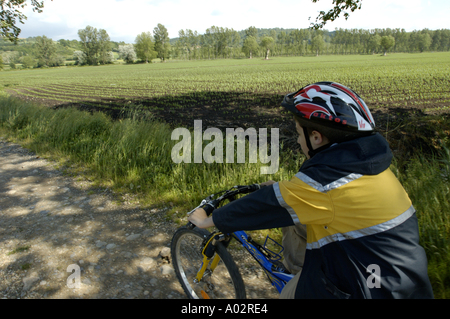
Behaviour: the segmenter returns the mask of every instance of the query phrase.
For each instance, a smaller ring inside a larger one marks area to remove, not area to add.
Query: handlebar
[[[260,189],[262,187],[258,184],[254,184],[250,185],[238,185],[231,188],[230,189],[213,194],[202,200],[202,202],[195,208],[188,213],[188,216],[193,213],[196,209],[203,208],[206,212],[209,217],[215,209],[220,205],[220,203],[227,199],[234,200],[234,197],[239,194],[246,194],[251,193]],[[192,229],[196,226],[190,222],[185,226],[189,229]],[[215,197],[221,194],[223,194],[216,198]]]

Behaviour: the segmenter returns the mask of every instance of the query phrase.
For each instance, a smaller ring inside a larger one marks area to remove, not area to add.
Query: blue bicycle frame
[[[240,242],[258,262],[262,267],[272,284],[278,291],[280,293],[288,282],[294,277],[294,275],[274,270],[274,264],[251,243],[249,241],[248,235],[243,231],[237,231],[232,234]]]

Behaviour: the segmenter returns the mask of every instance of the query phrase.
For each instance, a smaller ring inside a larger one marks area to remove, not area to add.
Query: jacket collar
[[[337,144],[322,151],[304,163],[300,169],[302,171],[312,167],[319,166],[366,175],[377,175],[390,167],[393,155],[386,140],[379,134],[377,133],[372,135]]]

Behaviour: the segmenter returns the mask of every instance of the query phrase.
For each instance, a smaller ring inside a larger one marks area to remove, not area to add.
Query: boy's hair
[[[331,144],[345,142],[359,137],[371,135],[374,133],[369,131],[367,134],[361,134],[361,132],[357,133],[351,132],[335,129],[328,127],[319,125],[315,123],[314,124],[309,121],[306,121],[302,118],[296,115],[293,116],[295,120],[302,128],[306,128],[309,136],[311,136],[313,131],[317,131],[321,134],[328,139]]]

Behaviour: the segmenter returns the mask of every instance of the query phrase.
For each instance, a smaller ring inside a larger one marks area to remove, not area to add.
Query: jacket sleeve
[[[274,185],[264,187],[257,191],[230,203],[214,211],[213,216],[213,222],[219,230],[225,233],[230,233],[241,230],[256,230],[292,226],[299,220],[292,217],[288,210],[280,205],[274,190]]]

